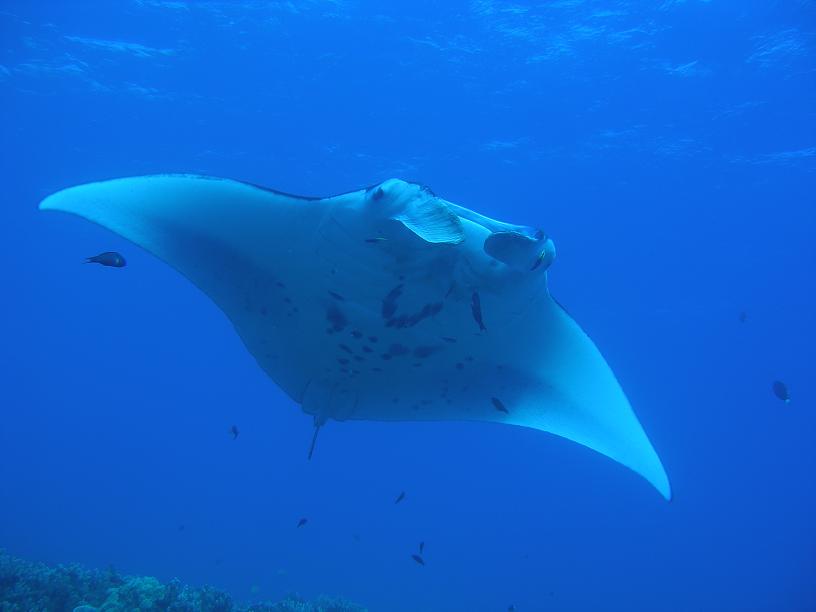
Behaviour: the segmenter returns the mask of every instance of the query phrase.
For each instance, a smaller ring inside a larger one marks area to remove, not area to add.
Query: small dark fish
[[[229,431],[229,432],[233,437],[234,441],[238,436],[239,435],[239,431],[236,425],[232,425]]]
[[[343,296],[333,291],[328,291],[329,295],[333,298],[339,301],[344,301],[345,299]]]
[[[425,545],[424,541],[419,543],[419,551],[420,555],[423,554],[424,550],[424,545]]]
[[[516,609],[514,605],[511,604],[508,608],[508,612],[515,612]]]
[[[299,528],[307,524],[308,520],[307,518],[301,518],[298,523],[297,526]]]
[[[412,554],[411,557],[417,564],[424,566],[426,564],[421,556],[416,554]]]
[[[747,319],[747,314],[745,311],[741,311],[739,316],[739,320],[741,323],[745,323]]]
[[[471,307],[473,317],[479,326],[480,331],[486,331],[486,328],[483,322],[481,306],[480,299],[478,292],[473,292],[472,296]]]
[[[125,259],[117,252],[103,252],[103,253],[87,258],[85,263],[97,263],[109,267],[115,267],[120,268],[126,265]]]
[[[790,403],[790,397],[788,389],[785,383],[778,381],[774,381],[772,388],[773,392],[776,396],[778,398],[786,403]]]
[[[403,490],[397,497],[394,503],[397,504],[401,502],[405,497],[405,493]]]
[[[546,250],[542,250],[542,251],[537,257],[530,270],[533,271],[537,269],[541,264],[547,253]]]
[[[373,238],[369,238],[364,241],[367,243],[378,243],[387,241],[387,238],[381,237],[377,237]]]
[[[509,414],[509,412],[502,402],[498,398],[493,397],[491,400],[496,410]]]
[[[185,530],[185,525],[181,524],[179,524],[178,527],[178,531],[181,532]]]

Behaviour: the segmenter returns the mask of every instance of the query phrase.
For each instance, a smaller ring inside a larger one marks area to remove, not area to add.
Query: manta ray
[[[540,229],[500,222],[436,196],[428,187],[396,179],[328,198],[296,196],[241,181],[194,175],[158,175],[109,180],[69,188],[45,198],[39,208],[73,213],[113,231],[168,263],[202,290],[224,312],[259,365],[315,422],[315,434],[329,420],[468,420],[504,423],[550,432],[589,447],[640,474],[668,500],[672,495],[666,472],[608,364],[588,336],[549,293],[546,274],[556,255],[553,241]]]

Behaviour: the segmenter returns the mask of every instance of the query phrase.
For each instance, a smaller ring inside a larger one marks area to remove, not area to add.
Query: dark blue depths
[[[518,2],[216,1],[31,2],[7,0],[0,5],[0,71],[3,298],[0,302],[0,545],[13,555],[50,563],[75,562],[225,589],[238,601],[327,593],[379,610],[774,610],[816,609],[816,506],[813,384],[816,138],[816,5],[811,1]],[[37,213],[36,203],[59,188],[99,179],[171,171],[228,176],[294,193],[324,196],[393,177],[422,182],[444,198],[504,220],[544,228],[559,250],[549,273],[552,292],[597,342],[619,378],[672,479],[676,499],[668,504],[636,475],[583,447],[533,430],[474,423],[330,423],[321,434],[313,461],[306,461],[312,423],[257,367],[219,310],[171,269],[115,236],[78,219]],[[121,253],[124,268],[83,265],[84,259],[105,252]],[[790,403],[774,395],[773,382],[785,382]]]

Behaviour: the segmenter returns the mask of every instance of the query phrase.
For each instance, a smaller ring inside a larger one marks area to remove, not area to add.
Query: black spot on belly
[[[326,318],[331,325],[332,331],[337,332],[341,331],[348,325],[348,321],[342,311],[334,304],[330,304],[326,312]]]
[[[418,346],[413,350],[413,355],[418,358],[424,359],[437,352],[442,348],[439,346]]]
[[[400,284],[393,288],[383,299],[381,313],[383,319],[388,320],[396,313],[397,305],[397,301],[401,294],[404,285]]]
[[[388,353],[393,356],[402,356],[407,354],[411,351],[407,346],[397,343],[393,343],[395,344],[391,344],[388,350]]]
[[[399,328],[397,329],[412,327],[416,325],[423,320],[436,314],[441,311],[443,305],[441,302],[425,304],[421,310],[411,314],[405,314],[387,319],[386,323],[387,327]]]

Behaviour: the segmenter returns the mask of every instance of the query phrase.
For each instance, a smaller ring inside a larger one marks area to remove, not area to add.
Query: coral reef
[[[163,583],[153,577],[137,576],[121,576],[111,568],[107,570],[89,570],[76,565],[50,567],[42,563],[25,561],[11,556],[0,549],[0,612],[226,612],[365,612],[364,608],[339,599],[323,597],[308,601],[292,596],[278,602],[263,602],[246,605],[234,603],[229,595],[210,587],[194,588],[175,580]]]

